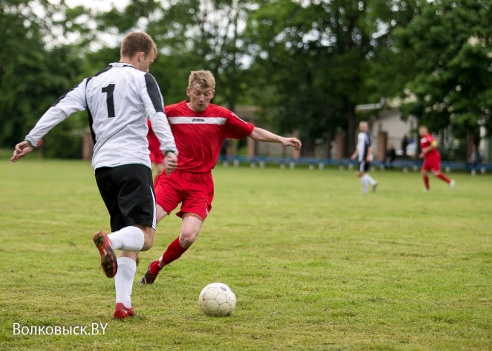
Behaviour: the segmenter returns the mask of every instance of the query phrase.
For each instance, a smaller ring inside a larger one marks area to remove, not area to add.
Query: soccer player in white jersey
[[[351,159],[354,160],[358,157],[358,165],[357,176],[359,177],[362,184],[362,192],[368,192],[368,185],[370,184],[374,193],[378,184],[371,176],[367,173],[370,166],[371,161],[372,157],[372,142],[370,134],[368,130],[368,123],[365,121],[361,121],[359,124],[359,129],[357,145]]]
[[[100,232],[94,233],[93,240],[100,253],[102,268],[107,277],[115,277],[116,303],[113,318],[121,318],[136,315],[131,302],[131,296],[138,252],[151,249],[155,234],[156,216],[155,199],[147,139],[147,118],[152,121],[153,130],[159,139],[167,172],[172,172],[177,166],[177,148],[167,120],[163,110],[164,102],[156,80],[148,71],[157,54],[157,48],[151,37],[145,33],[134,32],[128,34],[123,40],[120,51],[121,56],[119,62],[112,63],[106,68],[92,77],[86,78],[63,96],[44,114],[22,142],[16,145],[11,161],[15,162],[32,151],[44,135],[56,125],[75,112],[87,110],[94,144],[92,163],[98,188],[110,215],[111,235]],[[121,250],[117,259],[113,251],[117,249]]]
[[[176,104],[166,106],[165,111],[175,138],[179,154],[179,165],[177,170],[169,175],[164,172],[159,175],[155,182],[157,210],[157,217],[159,221],[174,210],[181,203],[180,211],[175,214],[183,219],[179,235],[170,243],[160,258],[151,263],[145,275],[140,281],[141,285],[153,283],[162,268],[180,257],[195,241],[202,227],[204,221],[212,208],[212,202],[214,195],[214,186],[211,172],[219,157],[221,146],[226,138],[232,138],[239,139],[247,136],[257,141],[274,142],[293,147],[297,150],[301,147],[301,143],[297,138],[280,136],[255,126],[242,120],[231,111],[223,107],[210,103],[215,93],[215,79],[210,71],[199,70],[191,72],[186,93],[189,99]]]

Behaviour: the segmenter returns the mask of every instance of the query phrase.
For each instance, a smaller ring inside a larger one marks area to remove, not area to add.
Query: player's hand
[[[166,171],[166,174],[169,175],[176,169],[178,165],[178,161],[177,156],[173,153],[168,151],[164,158],[163,164]]]
[[[17,161],[21,158],[30,153],[34,148],[27,141],[23,141],[23,142],[17,144],[13,152],[13,156],[9,159],[13,162]]]
[[[425,154],[423,152],[419,154],[419,158],[422,159],[423,159]]]
[[[302,146],[302,144],[300,140],[296,138],[292,137],[288,138],[284,138],[282,141],[282,144],[286,146],[290,146],[294,148],[295,150],[299,150]]]

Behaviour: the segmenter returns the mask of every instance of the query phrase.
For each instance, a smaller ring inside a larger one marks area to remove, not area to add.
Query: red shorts
[[[175,214],[181,218],[184,214],[189,213],[195,214],[204,220],[212,208],[212,202],[214,195],[214,185],[211,173],[193,173],[176,170],[168,176],[164,171],[157,177],[154,184],[156,197],[156,203],[160,206],[169,214],[181,203],[180,211]]]
[[[434,155],[426,157],[424,160],[422,167],[422,170],[430,171],[433,172],[440,171],[440,155],[438,154],[434,154]]]

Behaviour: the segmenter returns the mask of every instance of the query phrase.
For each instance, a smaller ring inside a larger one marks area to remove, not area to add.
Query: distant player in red
[[[166,106],[165,111],[174,136],[179,154],[178,168],[168,176],[164,171],[156,179],[155,186],[157,209],[157,222],[169,214],[181,203],[181,207],[177,215],[183,219],[179,236],[172,241],[159,259],[151,262],[145,276],[141,279],[140,284],[152,284],[162,268],[180,257],[195,241],[208,214],[212,208],[212,202],[214,195],[214,186],[211,172],[217,162],[222,144],[226,138],[233,138],[237,139],[248,137],[258,141],[281,143],[286,146],[290,146],[298,150],[301,146],[301,142],[296,138],[283,137],[257,127],[242,120],[231,111],[223,107],[210,103],[215,94],[215,79],[210,71],[191,71],[186,92],[189,99],[176,104]]]
[[[440,164],[441,159],[440,154],[437,148],[437,143],[433,137],[428,131],[427,126],[419,126],[420,144],[421,152],[419,157],[424,159],[421,171],[426,191],[430,190],[429,180],[428,173],[430,171],[438,178],[449,184],[450,189],[454,188],[455,181],[450,179],[441,173]]]
[[[162,152],[160,149],[160,144],[158,139],[154,132],[153,132],[151,123],[149,118],[148,123],[148,133],[147,137],[149,146],[150,157],[153,175],[154,180],[164,169],[164,165],[163,163],[164,157]]]

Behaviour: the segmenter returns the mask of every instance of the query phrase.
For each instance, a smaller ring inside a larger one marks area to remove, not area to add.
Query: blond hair
[[[191,71],[189,78],[188,88],[192,88],[195,84],[200,84],[198,85],[202,88],[211,88],[215,89],[215,79],[211,71],[205,70],[200,70],[198,71]]]
[[[126,57],[133,58],[136,54],[140,52],[144,52],[147,57],[152,53],[157,57],[157,47],[150,35],[144,32],[131,32],[126,35],[121,44],[120,53],[121,57]]]

